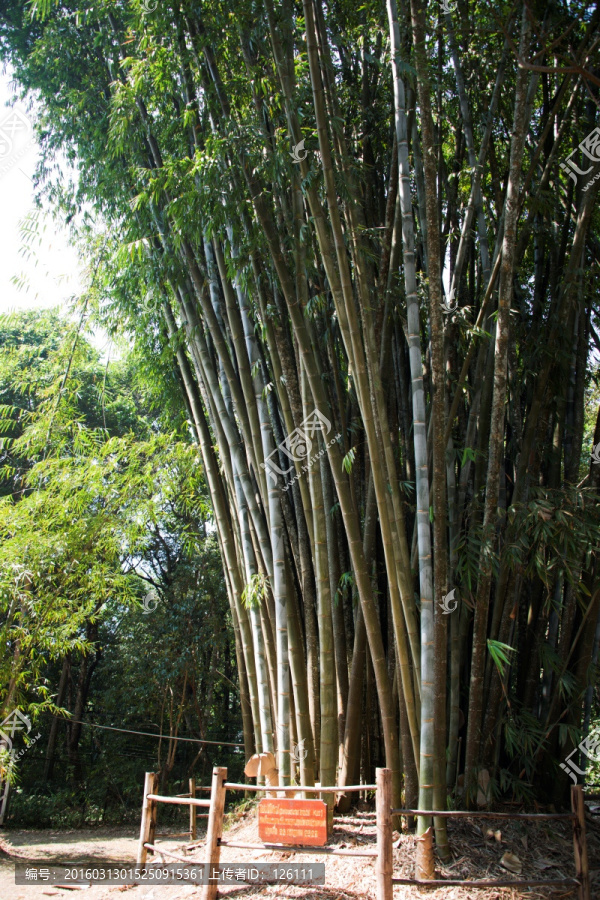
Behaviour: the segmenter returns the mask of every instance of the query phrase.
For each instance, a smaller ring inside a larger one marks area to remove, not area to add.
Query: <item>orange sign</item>
[[[258,813],[259,837],[263,842],[319,846],[325,845],[327,841],[327,806],[322,800],[274,799],[264,799],[259,802]]]

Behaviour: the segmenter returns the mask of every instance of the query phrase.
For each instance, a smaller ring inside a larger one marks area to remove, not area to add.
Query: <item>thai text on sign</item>
[[[322,800],[264,799],[259,802],[258,813],[259,837],[263,842],[319,846],[325,845],[327,841],[327,806]]]

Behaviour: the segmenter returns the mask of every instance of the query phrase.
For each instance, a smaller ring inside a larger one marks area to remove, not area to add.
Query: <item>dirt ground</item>
[[[464,879],[522,877],[557,879],[574,877],[574,868],[570,826],[550,821],[546,824],[511,822],[495,834],[464,818],[448,825],[453,858],[447,866],[437,865],[437,877]],[[13,830],[0,831],[0,900],[43,900],[47,897],[75,897],[80,892],[41,884],[15,885],[14,863],[36,860],[47,862],[116,862],[132,865],[136,857],[137,837],[135,827],[55,831]],[[326,886],[230,886],[220,891],[220,896],[239,896],[241,900],[259,895],[296,900],[376,900],[374,859],[248,850],[222,847],[222,862],[239,863],[289,861],[305,863],[325,862]],[[394,900],[422,897],[434,900],[565,900],[578,896],[573,889],[532,888],[526,891],[510,888],[476,889],[450,886],[442,888],[422,890],[409,886],[394,886]],[[112,886],[93,885],[82,888],[82,894],[88,900],[137,900],[200,900],[202,888],[198,886]],[[373,847],[375,839],[375,815],[366,809],[335,820],[333,842],[339,847]],[[395,877],[412,877],[415,848],[413,834],[395,834],[394,873]],[[600,821],[589,816],[588,849],[592,874],[592,899],[600,900]],[[258,840],[255,811],[229,816],[225,839],[254,842]],[[522,866],[521,876],[513,875],[499,864],[506,851],[517,856]],[[158,845],[182,854],[182,837],[169,839],[165,837],[158,840]],[[191,861],[204,862],[201,846],[186,855]]]

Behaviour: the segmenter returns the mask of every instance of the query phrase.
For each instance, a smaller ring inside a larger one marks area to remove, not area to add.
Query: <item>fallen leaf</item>
[[[486,831],[485,836],[486,840],[493,840],[495,836],[494,830],[490,828],[489,827]]]
[[[537,868],[543,870],[554,867],[554,863],[552,861],[542,858],[535,860],[533,864]]]
[[[494,833],[494,837],[496,841],[496,842],[501,843],[502,841],[502,837],[501,830],[496,830]]]
[[[501,865],[508,870],[516,874],[521,874],[522,870],[522,863],[518,856],[507,851],[503,855],[500,861]]]

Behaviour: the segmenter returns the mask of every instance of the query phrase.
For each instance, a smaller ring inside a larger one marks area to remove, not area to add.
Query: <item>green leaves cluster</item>
[[[172,547],[173,558],[193,552],[205,538],[199,529],[208,512],[197,451],[177,433],[156,433],[143,396],[132,389],[127,360],[103,364],[87,339],[54,314],[21,315],[4,321],[0,339],[0,394],[5,402],[2,408],[3,495],[0,499],[0,542],[3,548],[0,575],[0,701],[5,714],[21,701],[30,712],[52,707],[52,687],[45,678],[48,664],[69,654],[81,655],[91,651],[85,640],[85,627],[136,603],[144,590],[144,577],[160,578],[160,562],[155,561],[157,532],[170,530],[178,536]]]

